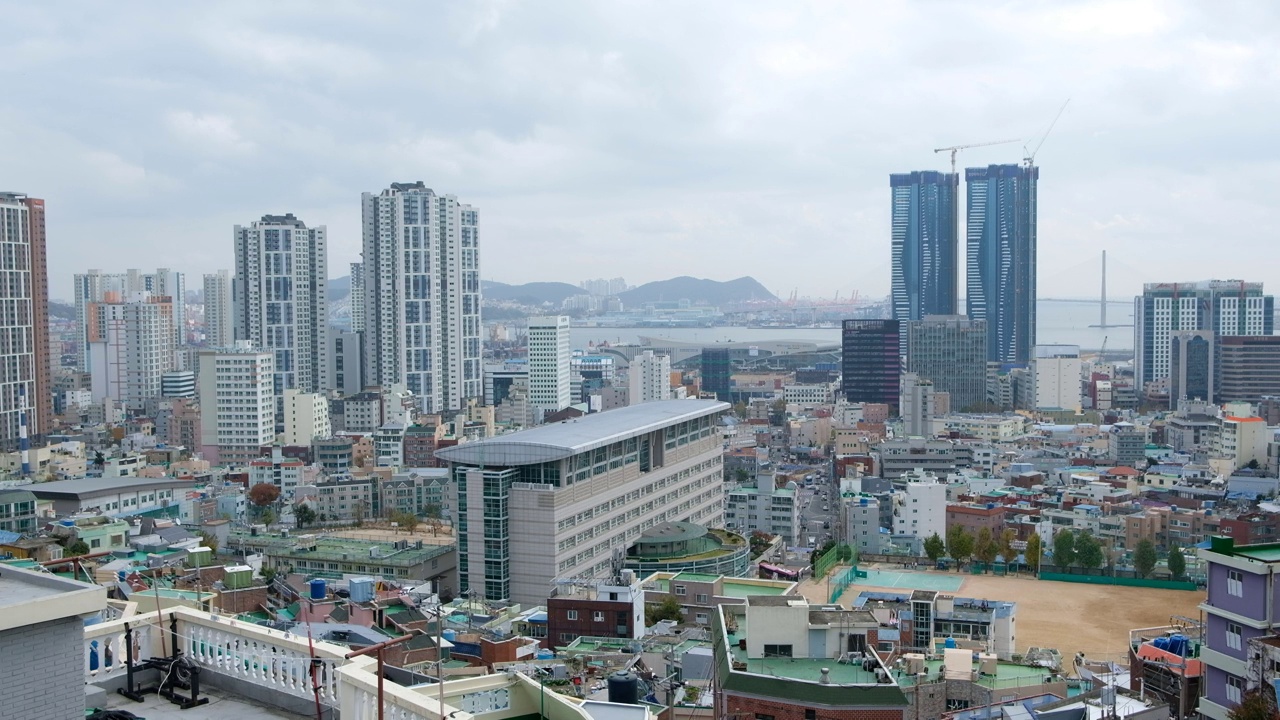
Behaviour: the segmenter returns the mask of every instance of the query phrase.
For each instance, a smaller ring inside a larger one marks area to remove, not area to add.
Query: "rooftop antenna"
[[[1034,161],[1036,155],[1043,144],[1056,125],[1070,101],[1069,97],[1061,107],[1051,123],[1047,129],[1033,149],[1028,151],[1025,145],[1023,150],[1026,154],[1024,158],[1025,167],[1033,167]]]

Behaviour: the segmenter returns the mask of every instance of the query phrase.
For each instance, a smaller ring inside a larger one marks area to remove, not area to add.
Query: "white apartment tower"
[[[528,348],[529,400],[535,408],[538,423],[547,414],[554,413],[571,405],[571,372],[572,354],[570,336],[570,318],[566,316],[549,316],[545,317],[533,317],[528,320]]]
[[[198,394],[201,408],[200,445],[206,459],[214,464],[246,463],[258,458],[262,446],[272,444],[275,439],[276,397],[273,390],[274,353],[255,349],[249,341],[237,341],[234,348],[202,351],[199,355]]]
[[[170,297],[173,310],[173,321],[171,331],[174,337],[170,347],[175,348],[186,344],[185,282],[183,274],[166,268],[159,268],[153,273],[144,273],[137,269],[130,269],[123,273],[105,273],[97,269],[91,269],[87,273],[74,275],[74,292],[79,334],[76,351],[78,368],[82,371],[89,371],[88,337],[90,332],[88,309],[89,304],[102,302],[110,296],[115,299],[130,297],[140,292],[148,292],[157,297]]]
[[[237,225],[234,230],[236,264],[235,291],[235,339],[251,341],[252,346],[274,352],[274,390],[277,395],[290,388],[319,393],[325,386],[328,323],[327,312],[327,246],[325,226],[309,228],[292,214],[265,216],[246,227]]]
[[[308,393],[288,388],[284,393],[283,399],[284,413],[284,432],[282,441],[285,446],[311,446],[316,438],[327,438],[332,436],[328,402],[324,394]]]
[[[218,348],[232,347],[235,338],[234,331],[235,326],[233,301],[232,278],[230,270],[220,270],[216,273],[203,275],[204,300],[205,338],[207,346]]]
[[[1034,358],[1032,364],[1032,373],[1034,385],[1035,408],[1043,410],[1053,409],[1080,412],[1082,405],[1082,365],[1079,346],[1069,345],[1037,345],[1034,349]]]
[[[349,278],[349,313],[351,324],[351,331],[355,333],[362,333],[365,329],[365,314],[364,310],[365,296],[365,281],[363,263],[351,263]]]
[[[175,368],[174,305],[170,297],[137,290],[124,299],[109,291],[103,301],[90,303],[86,305],[87,343],[93,402],[101,402],[108,397],[130,410],[143,410],[148,400],[162,396],[162,376]]]
[[[361,313],[365,335],[365,383],[384,386],[401,383],[418,398],[422,411],[432,413],[465,408],[467,399],[482,396],[481,335],[478,210],[450,195],[439,195],[421,183],[395,183],[378,194],[366,193],[362,195],[364,301]]]
[[[652,401],[671,399],[671,364],[669,355],[656,354],[649,349],[631,359],[628,372],[629,388],[629,406]]]

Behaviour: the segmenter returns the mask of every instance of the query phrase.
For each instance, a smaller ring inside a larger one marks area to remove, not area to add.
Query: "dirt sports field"
[[[1082,650],[1091,659],[1121,660],[1127,651],[1128,633],[1131,629],[1169,625],[1171,616],[1200,617],[1199,604],[1205,598],[1202,591],[1184,591],[1045,581],[1027,577],[961,574],[952,572],[951,576],[964,578],[960,589],[949,593],[958,596],[1017,602],[1015,641],[1019,652],[1031,646],[1056,648],[1065,659]],[[907,588],[853,584],[839,600],[847,607],[862,590],[910,592]],[[812,602],[826,602],[828,589],[825,580],[817,583],[810,580],[802,583],[801,592]],[[926,570],[922,575],[947,575]]]

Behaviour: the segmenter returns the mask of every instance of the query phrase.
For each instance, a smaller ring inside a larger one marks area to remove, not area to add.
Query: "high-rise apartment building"
[[[326,354],[328,350],[327,234],[325,225],[311,228],[291,214],[265,216],[247,226],[234,226],[236,266],[235,293],[236,339],[249,341],[254,347],[273,352],[274,392],[280,397],[286,389],[298,389],[307,392],[321,392],[326,386],[324,376],[327,371]]]
[[[293,389],[289,389],[284,392],[283,400],[284,412],[284,430],[282,441],[285,446],[297,446],[310,447],[317,438],[323,439],[331,436],[332,432],[327,398],[321,394],[303,392]]]
[[[481,303],[478,210],[450,195],[439,195],[420,182],[395,184],[378,194],[366,193],[362,195],[365,353],[365,383],[386,386],[400,382],[419,399],[421,410],[431,413],[464,408],[468,399],[481,397],[483,387],[481,360]]]
[[[987,344],[988,326],[986,322],[955,315],[930,315],[907,324],[906,370],[933,382],[935,390],[949,393],[951,407],[962,412],[980,408],[986,403],[987,380]]]
[[[18,449],[22,414],[26,414],[28,437],[42,436],[50,430],[53,418],[51,372],[49,356],[45,218],[44,201],[20,193],[0,192],[0,269],[7,280],[0,286],[0,324],[5,331],[0,338],[0,358],[5,370],[0,379],[0,444],[7,452]]]
[[[1082,368],[1079,345],[1037,345],[1034,350],[1034,357],[1031,367],[1032,380],[1034,387],[1034,408],[1048,410],[1067,410],[1079,413],[1082,407]]]
[[[1170,338],[1169,373],[1169,395],[1170,409],[1177,410],[1181,400],[1200,400],[1212,402],[1216,396],[1215,342],[1213,332],[1206,330],[1177,330],[1169,333]]]
[[[273,388],[274,352],[258,350],[248,341],[237,341],[234,348],[201,351],[199,355],[198,392],[200,404],[200,446],[205,458],[214,464],[248,463],[258,458],[262,446],[271,444],[275,438],[276,397]]]
[[[87,338],[92,397],[95,403],[110,399],[133,411],[145,410],[149,400],[162,396],[162,376],[175,368],[173,299],[167,296],[157,296],[145,291],[137,291],[123,298],[114,292],[108,292],[102,301],[89,303],[86,308]]]
[[[349,278],[349,313],[351,324],[351,331],[357,333],[363,333],[365,329],[365,314],[364,310],[365,296],[365,280],[363,263],[351,263]]]
[[[363,333],[355,332],[342,332],[334,330],[329,334],[330,349],[326,359],[329,365],[327,390],[332,390],[344,396],[356,395],[364,390],[363,367],[364,350],[363,345]]]
[[[235,321],[233,299],[233,285],[230,270],[220,270],[216,273],[203,275],[204,300],[205,342],[209,347],[218,348],[230,347],[234,344],[235,334]]]
[[[130,297],[140,292],[147,292],[156,297],[169,297],[173,308],[173,324],[171,331],[174,336],[171,346],[174,350],[187,343],[186,331],[185,280],[184,274],[165,268],[159,268],[153,273],[144,273],[137,269],[129,269],[124,273],[105,273],[97,269],[91,269],[87,273],[74,275],[75,304],[79,331],[76,354],[79,370],[89,372],[88,337],[90,330],[88,315],[88,306],[93,303],[103,302],[107,297],[122,298]]]
[[[903,373],[901,384],[901,397],[899,410],[903,431],[906,436],[916,436],[927,437],[933,435],[933,420],[949,411],[949,397],[947,393],[937,390],[934,383],[913,372]]]
[[[674,400],[648,403],[585,416],[570,424],[559,423],[437,450],[434,456],[449,463],[459,561],[460,595],[473,591],[488,599],[530,603],[544,602],[553,579],[610,576],[616,558],[637,542],[644,531],[667,523],[690,522],[712,527],[723,526],[724,487],[718,419],[730,406],[711,400]]]
[[[841,391],[847,401],[858,403],[882,403],[897,409],[899,399],[901,366],[900,345],[900,323],[896,320],[844,320],[842,328],[842,368]]]
[[[540,423],[546,414],[557,412],[572,404],[571,385],[571,361],[570,318],[566,316],[529,317],[528,329],[529,400],[534,406]]]
[[[1263,293],[1263,284],[1231,280],[1210,280],[1184,283],[1149,283],[1144,285],[1143,294],[1135,299],[1134,327],[1135,331],[1135,381],[1140,392],[1150,383],[1170,377],[1171,332],[1182,330],[1209,330],[1217,337],[1271,335],[1274,331],[1274,297]]]
[[[987,321],[988,361],[1026,364],[1032,359],[1032,349],[1036,343],[1036,272],[1038,167],[1017,165],[992,165],[985,168],[967,168],[967,314],[971,319]]]
[[[894,319],[902,323],[919,320],[928,315],[955,315],[957,311],[957,273],[958,252],[956,199],[959,175],[932,171],[890,174],[892,255],[891,264],[891,294]]]
[[[649,349],[638,354],[632,359],[628,368],[628,406],[654,401],[671,399],[671,357],[664,354],[656,354]]]

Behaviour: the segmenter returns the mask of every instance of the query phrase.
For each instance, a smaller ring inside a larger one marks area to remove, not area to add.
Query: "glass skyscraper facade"
[[[993,165],[983,168],[967,168],[967,314],[972,320],[986,320],[988,332],[987,359],[994,362],[1025,364],[1031,359],[1036,340],[1036,268],[1038,167],[1018,165]]]
[[[932,170],[890,175],[892,205],[891,209],[892,265],[891,290],[893,318],[901,323],[919,320],[928,315],[953,315],[957,313],[957,225],[956,202],[959,175]]]
[[[899,402],[901,363],[899,351],[900,324],[897,320],[879,319],[863,320],[844,320],[842,328],[842,393],[849,402],[888,404],[895,412]]]

